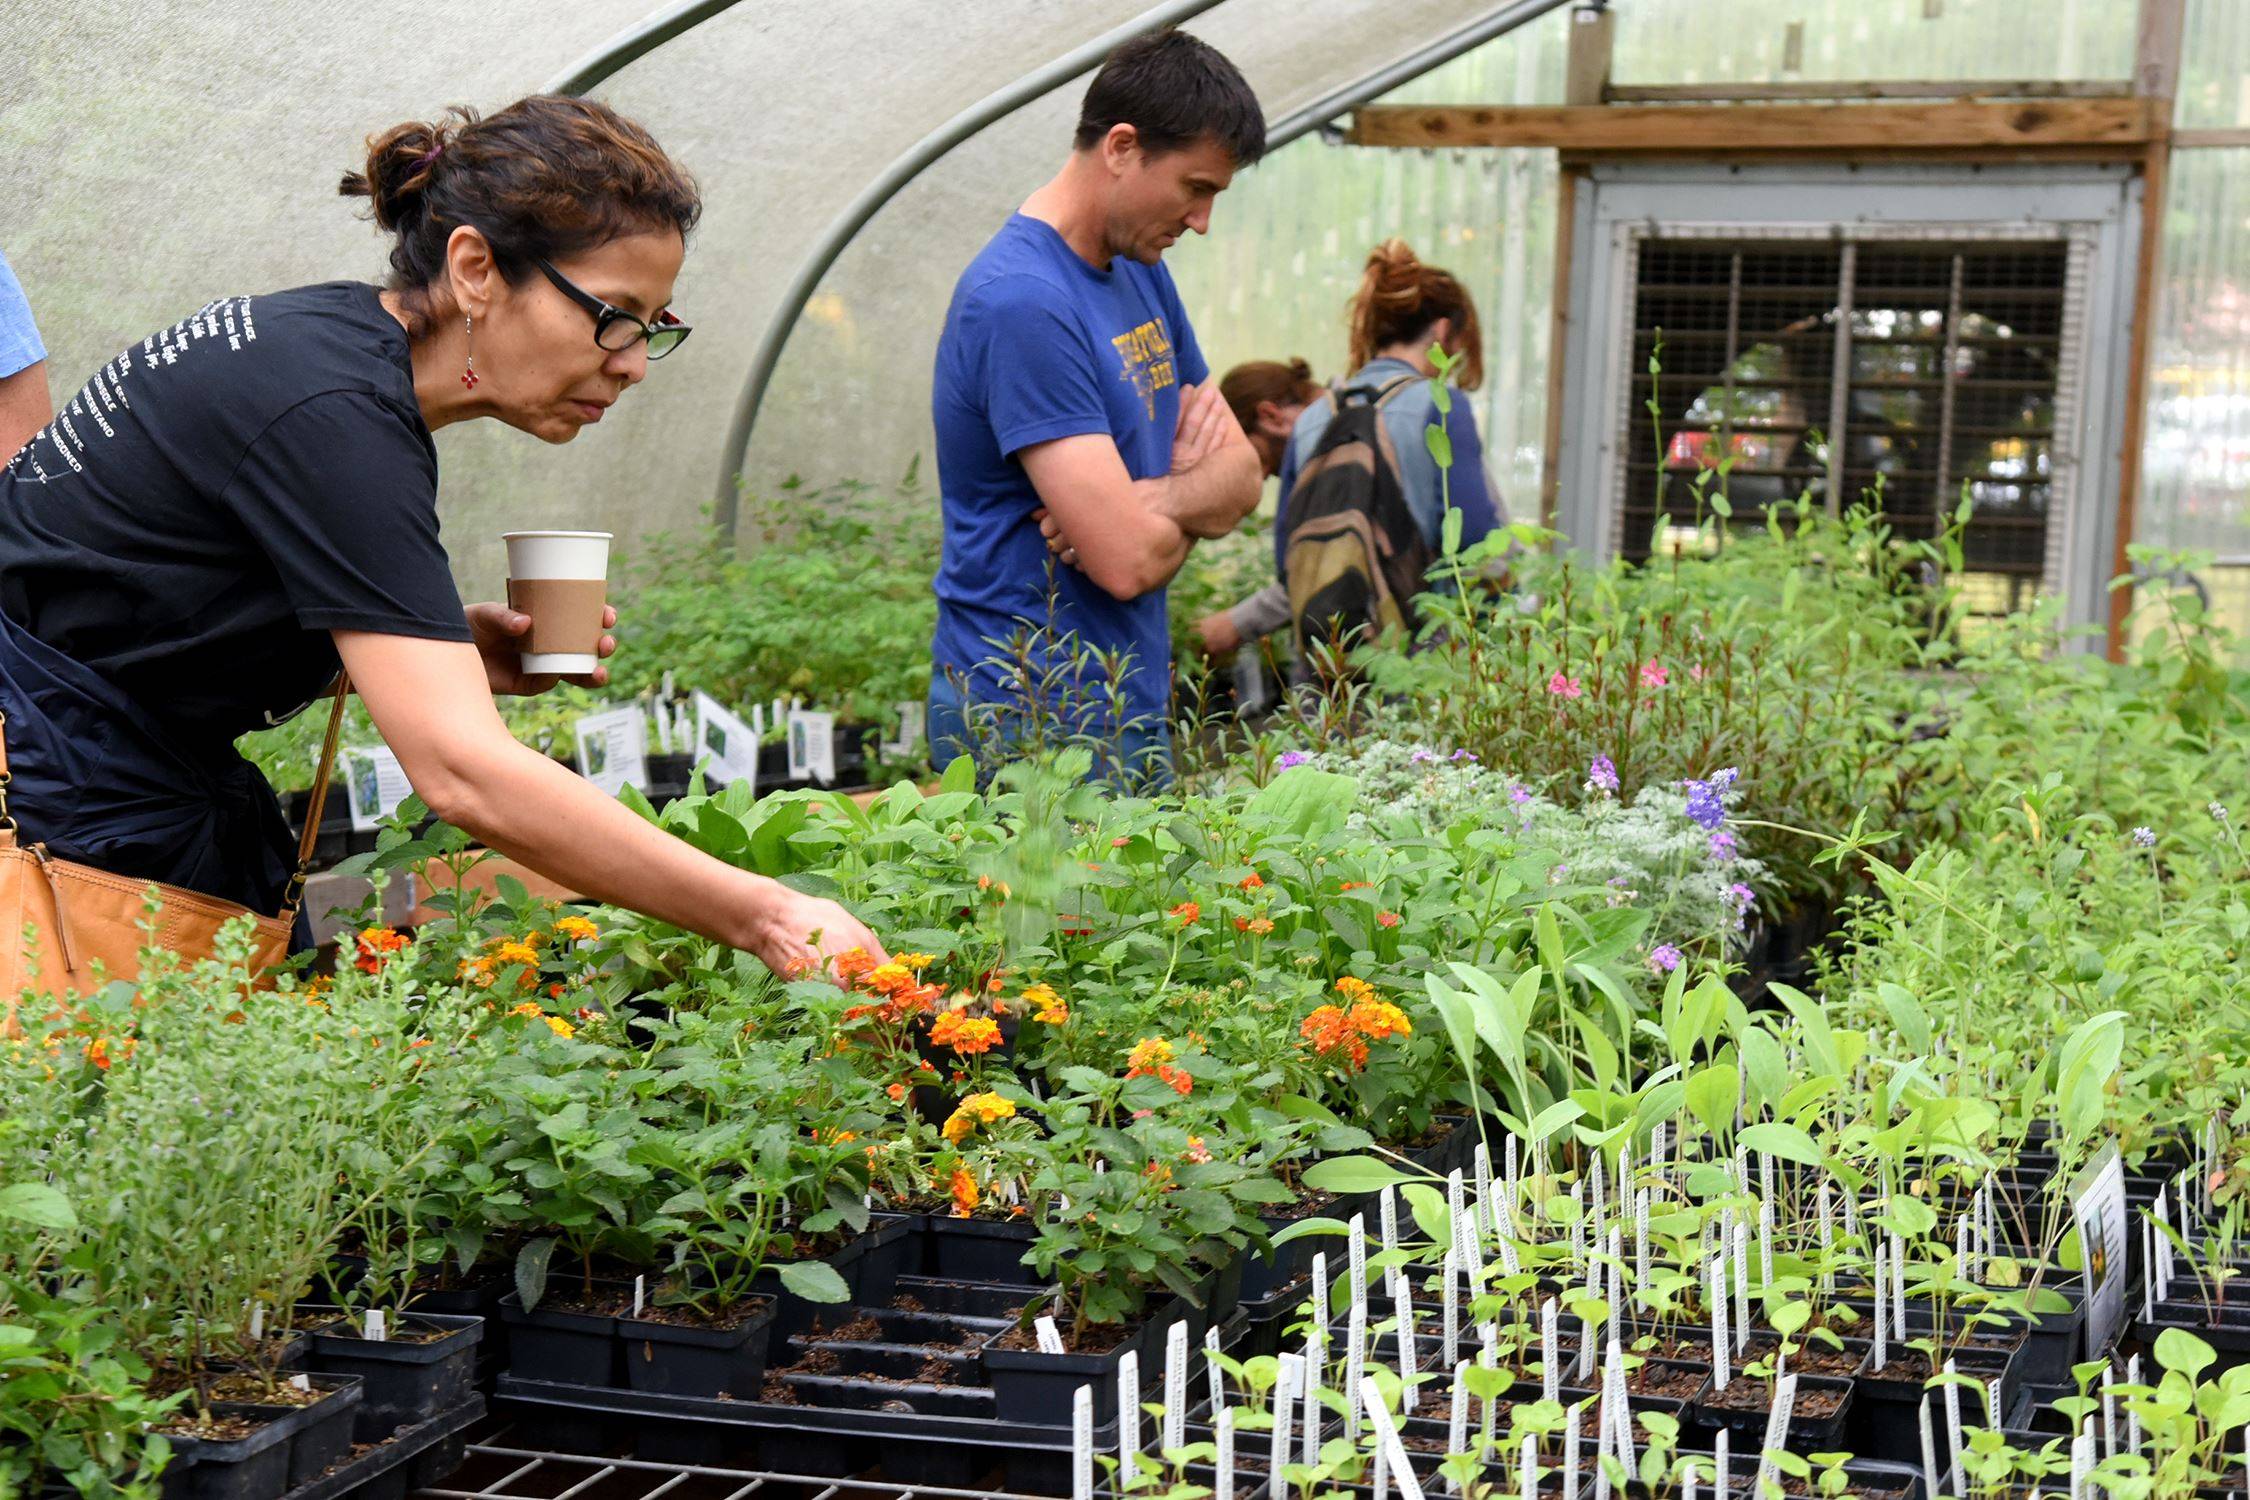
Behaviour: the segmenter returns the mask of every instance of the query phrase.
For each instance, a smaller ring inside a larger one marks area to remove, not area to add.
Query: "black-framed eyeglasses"
[[[659,312],[653,324],[578,287],[542,257],[536,263],[555,287],[595,318],[595,343],[609,352],[623,352],[644,339],[647,343],[647,358],[652,361],[664,358],[682,344],[693,329],[667,310]]]

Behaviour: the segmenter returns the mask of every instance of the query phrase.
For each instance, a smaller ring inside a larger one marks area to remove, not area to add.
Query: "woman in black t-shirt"
[[[437,815],[566,886],[750,950],[780,972],[877,940],[843,908],[700,854],[513,738],[494,709],[493,694],[543,692],[554,680],[523,677],[517,651],[530,619],[498,603],[461,607],[438,532],[435,428],[491,417],[555,444],[571,441],[687,335],[667,309],[700,204],[694,185],[645,131],[597,103],[535,96],[486,118],[458,110],[441,123],[402,125],[370,141],[367,167],[342,179],[394,239],[387,289],[346,282],[219,301],[119,354],[0,473],[0,700],[21,835],[73,860],[275,911],[293,868],[287,825],[269,787],[231,748],[237,735],[284,719],[324,691],[342,665],[418,793]]]

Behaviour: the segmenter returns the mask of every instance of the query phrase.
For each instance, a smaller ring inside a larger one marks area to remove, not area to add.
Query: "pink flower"
[[[1661,688],[1667,685],[1669,680],[1669,670],[1656,661],[1652,659],[1641,666],[1639,676],[1642,686],[1653,688]]]
[[[1701,663],[1690,665],[1689,672],[1690,679],[1699,682],[1705,677],[1705,670]]]
[[[1580,681],[1558,670],[1550,677],[1547,686],[1549,694],[1569,700],[1576,700],[1582,696],[1582,687]]]

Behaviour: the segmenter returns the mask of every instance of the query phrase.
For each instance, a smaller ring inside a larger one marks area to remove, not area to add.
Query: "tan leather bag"
[[[97,962],[106,979],[132,979],[139,973],[141,948],[148,944],[175,951],[185,964],[212,956],[220,927],[248,913],[255,919],[255,966],[261,972],[286,956],[320,826],[349,692],[349,678],[340,676],[308,807],[297,864],[280,914],[268,917],[219,898],[54,857],[43,843],[21,844],[7,801],[9,783],[4,715],[0,715],[0,1036],[11,1032],[19,1000],[27,996],[76,997],[95,989]],[[160,899],[152,934],[143,931],[152,886]]]

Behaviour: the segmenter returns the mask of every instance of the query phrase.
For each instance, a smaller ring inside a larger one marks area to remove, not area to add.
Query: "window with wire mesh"
[[[1767,507],[1808,495],[1813,505],[1872,503],[1900,537],[1931,538],[1965,494],[1973,508],[1965,539],[1965,599],[1978,613],[2019,608],[2035,594],[2046,565],[2056,394],[2062,368],[2067,245],[2063,241],[1699,240],[1651,237],[1639,247],[1620,547],[1631,559],[1689,544],[1705,495],[1722,494],[1737,524],[1761,524]]]

